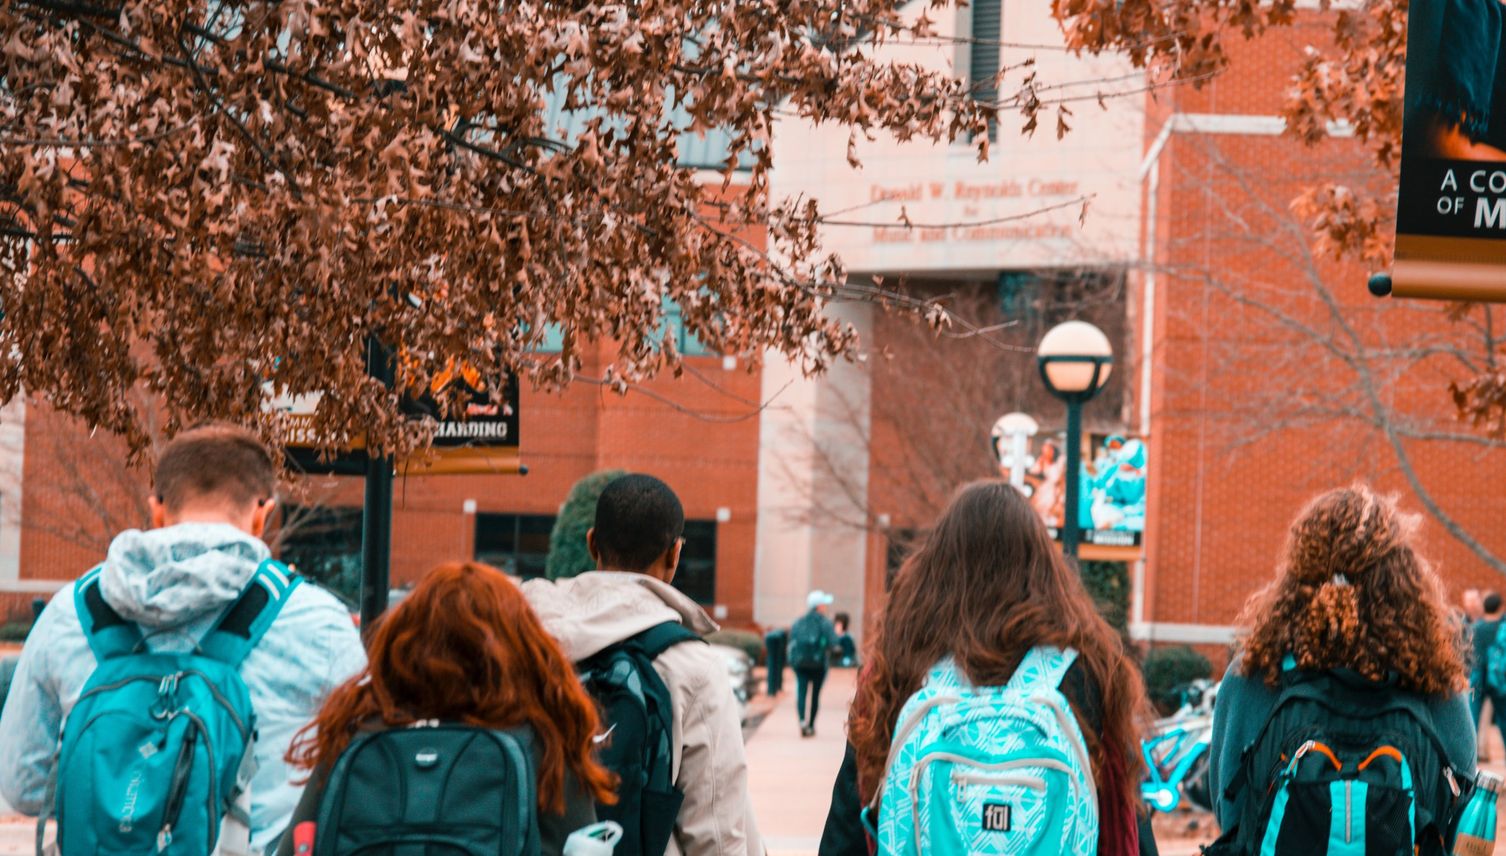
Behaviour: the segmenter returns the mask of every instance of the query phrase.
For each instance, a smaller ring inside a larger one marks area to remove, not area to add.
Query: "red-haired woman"
[[[1142,842],[1138,785],[1141,759],[1137,720],[1145,706],[1143,682],[1118,633],[1103,619],[1076,572],[1068,566],[1030,502],[1005,481],[981,481],[961,488],[918,549],[900,569],[875,634],[870,638],[849,725],[850,748],[833,792],[833,800],[820,848],[821,856],[865,856],[869,849],[858,815],[881,785],[901,711],[942,662],[951,662],[973,687],[1005,687],[1032,649],[1045,648],[1076,652],[1059,684],[1086,745],[1097,793],[1098,827],[1097,854],[1127,856],[1155,848],[1147,832]]]
[[[314,771],[289,829],[316,818],[325,775],[358,731],[402,727],[430,719],[495,729],[528,726],[533,734],[542,853],[559,854],[570,832],[595,822],[594,802],[612,803],[612,775],[592,758],[592,739],[599,725],[596,710],[555,641],[548,635],[514,583],[498,570],[477,563],[450,563],[435,568],[378,624],[371,639],[368,670],[334,690],[317,717],[295,740],[287,756],[292,764]],[[293,835],[285,835],[278,853],[293,854]]]
[[[1240,623],[1248,630],[1239,656],[1230,666],[1217,696],[1210,750],[1212,792],[1221,795],[1214,811],[1227,836],[1246,843],[1270,832],[1259,817],[1283,755],[1303,757],[1302,750],[1279,744],[1294,742],[1337,767],[1341,776],[1354,770],[1346,748],[1372,755],[1371,741],[1388,741],[1422,750],[1407,757],[1419,814],[1405,852],[1439,853],[1457,786],[1467,785],[1475,769],[1475,733],[1467,696],[1467,672],[1463,633],[1449,616],[1440,580],[1416,549],[1417,518],[1400,512],[1392,499],[1359,486],[1326,492],[1310,503],[1293,523],[1276,577],[1249,601]],[[1324,700],[1325,708],[1303,703],[1296,693],[1309,690]],[[1406,831],[1405,812],[1393,812]],[[1243,825],[1242,837],[1228,834]]]

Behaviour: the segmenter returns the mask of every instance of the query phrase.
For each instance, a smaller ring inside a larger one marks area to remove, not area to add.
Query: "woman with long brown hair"
[[[1212,791],[1220,795],[1215,813],[1228,839],[1249,850],[1269,835],[1278,853],[1288,839],[1297,842],[1292,852],[1313,852],[1322,845],[1301,832],[1272,830],[1263,806],[1287,772],[1299,784],[1307,774],[1301,758],[1316,757],[1317,776],[1350,782],[1388,757],[1404,757],[1419,813],[1414,830],[1401,809],[1386,812],[1398,821],[1399,850],[1439,853],[1451,804],[1474,771],[1474,730],[1467,698],[1467,672],[1463,633],[1450,618],[1440,580],[1416,549],[1417,517],[1401,513],[1394,500],[1358,485],[1326,492],[1310,502],[1293,523],[1274,580],[1250,599],[1239,624],[1246,629],[1241,649],[1220,686],[1214,716],[1210,763]],[[1348,831],[1353,840],[1367,840],[1357,827]],[[1323,817],[1342,814],[1337,807]]]
[[[404,600],[381,619],[370,639],[368,669],[333,691],[314,722],[299,733],[287,756],[293,765],[314,771],[289,830],[315,818],[327,774],[358,732],[408,727],[433,720],[490,729],[528,727],[535,761],[541,846],[543,854],[559,854],[569,833],[595,821],[594,802],[613,802],[613,778],[591,755],[598,724],[597,711],[556,642],[548,635],[514,582],[491,566],[468,562],[439,565],[427,574]],[[293,835],[285,835],[278,853],[293,854]]]
[[[1103,619],[1076,572],[1069,566],[1027,499],[1005,481],[980,481],[962,488],[897,574],[888,602],[865,650],[867,660],[849,722],[850,751],[836,786],[821,850],[822,856],[867,852],[857,814],[882,785],[901,712],[941,662],[951,662],[972,687],[1005,687],[1034,648],[1076,652],[1060,683],[1089,755],[1098,801],[1098,854],[1134,854],[1139,848],[1137,815],[1140,762],[1137,721],[1145,702],[1142,679],[1119,634]]]

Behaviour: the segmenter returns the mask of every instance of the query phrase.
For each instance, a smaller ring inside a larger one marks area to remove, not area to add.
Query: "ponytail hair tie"
[[[1349,581],[1345,575],[1341,573],[1337,573],[1333,575],[1331,582],[1337,586],[1346,587],[1350,585]]]

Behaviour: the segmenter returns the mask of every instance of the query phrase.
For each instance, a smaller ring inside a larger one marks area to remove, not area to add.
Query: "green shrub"
[[[1125,562],[1088,561],[1081,564],[1084,585],[1097,604],[1101,614],[1127,640],[1130,585],[1128,566]]]
[[[31,629],[33,622],[29,620],[15,620],[7,621],[0,625],[0,641],[7,642],[24,642]]]
[[[595,561],[590,557],[586,542],[586,534],[593,525],[597,500],[608,483],[625,474],[623,470],[606,470],[589,474],[578,481],[571,489],[560,509],[551,532],[549,550],[546,562],[546,576],[552,580],[572,577],[595,569]]]
[[[1174,689],[1193,680],[1211,678],[1212,666],[1209,660],[1188,646],[1175,647],[1153,648],[1146,656],[1143,665],[1143,673],[1150,700],[1164,713],[1170,714],[1178,706],[1180,699]]]
[[[724,645],[742,650],[747,653],[754,663],[763,663],[765,656],[765,647],[762,637],[753,631],[723,629],[708,635],[706,639],[709,643]]]

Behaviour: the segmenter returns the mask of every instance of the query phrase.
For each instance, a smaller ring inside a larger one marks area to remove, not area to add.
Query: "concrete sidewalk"
[[[815,737],[801,738],[795,707],[795,686],[793,675],[787,672],[785,686],[772,710],[748,739],[749,785],[753,807],[770,856],[814,856],[830,805],[831,791],[845,751],[845,722],[855,687],[855,669],[834,669],[829,671],[822,695]]]

